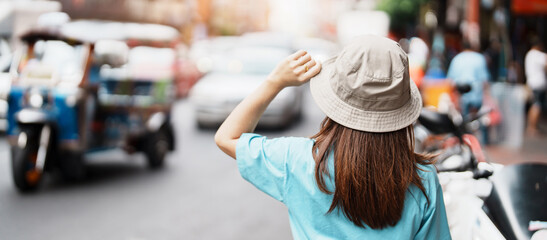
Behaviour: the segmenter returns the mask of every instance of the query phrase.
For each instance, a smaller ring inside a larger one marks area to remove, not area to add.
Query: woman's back
[[[406,193],[402,217],[395,226],[379,230],[368,227],[362,228],[347,219],[339,209],[327,214],[334,196],[320,191],[314,178],[315,168],[315,163],[312,153],[314,140],[307,138],[288,138],[268,139],[256,134],[243,134],[238,142],[236,153],[239,169],[243,177],[261,190],[288,206],[291,228],[295,239],[442,239],[449,236],[448,227],[441,224],[446,220],[441,188],[434,167],[429,165],[419,167],[424,171],[418,171],[429,199],[429,205],[427,198],[418,187],[411,185]],[[326,181],[329,190],[334,190],[334,181]],[[333,160],[330,156],[330,172],[333,172]]]

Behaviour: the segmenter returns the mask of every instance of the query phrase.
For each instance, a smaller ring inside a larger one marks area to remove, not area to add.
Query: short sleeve
[[[284,202],[284,192],[287,170],[286,166],[289,144],[286,138],[267,139],[266,137],[256,134],[252,134],[244,133],[238,140],[236,148],[236,157],[237,163],[241,176],[260,190],[277,200]]]
[[[431,184],[432,187],[428,194],[430,204],[428,204],[424,214],[420,228],[417,233],[414,239],[433,239],[438,240],[451,239],[450,231],[449,230],[444,202],[442,189],[439,183],[438,178],[435,172],[431,172],[432,175],[430,179],[434,180]]]

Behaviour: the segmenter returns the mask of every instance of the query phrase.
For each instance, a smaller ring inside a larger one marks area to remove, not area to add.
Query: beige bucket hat
[[[414,82],[410,80],[407,55],[396,42],[384,37],[367,35],[355,39],[343,49],[340,54],[324,62],[320,73],[311,79],[310,86],[312,96],[319,107],[330,119],[346,127],[367,132],[390,132],[404,128],[412,124],[419,116],[422,105],[422,100],[419,92]]]

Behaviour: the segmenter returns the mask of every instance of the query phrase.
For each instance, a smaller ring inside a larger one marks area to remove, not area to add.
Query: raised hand
[[[280,88],[283,88],[289,86],[298,86],[308,82],[311,78],[319,73],[321,69],[321,64],[312,59],[310,55],[305,51],[299,50],[286,58],[278,64],[276,68],[272,71],[266,80]]]

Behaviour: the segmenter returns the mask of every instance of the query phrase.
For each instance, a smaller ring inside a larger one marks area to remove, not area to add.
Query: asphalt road
[[[21,194],[14,187],[11,179],[9,147],[4,137],[0,137],[0,239],[120,239],[124,240],[157,239],[290,239],[291,235],[286,207],[258,190],[240,177],[235,161],[223,154],[213,142],[214,130],[200,130],[195,125],[190,103],[182,99],[174,107],[174,123],[178,142],[176,151],[169,155],[166,166],[163,170],[151,171],[147,169],[144,158],[141,154],[127,155],[121,151],[112,151],[87,155],[88,177],[81,183],[64,182],[57,174],[46,175],[41,190],[31,194]],[[313,102],[309,94],[309,90],[305,89],[303,120],[289,128],[281,131],[261,132],[269,137],[286,136],[312,136],[317,130],[323,115]]]

